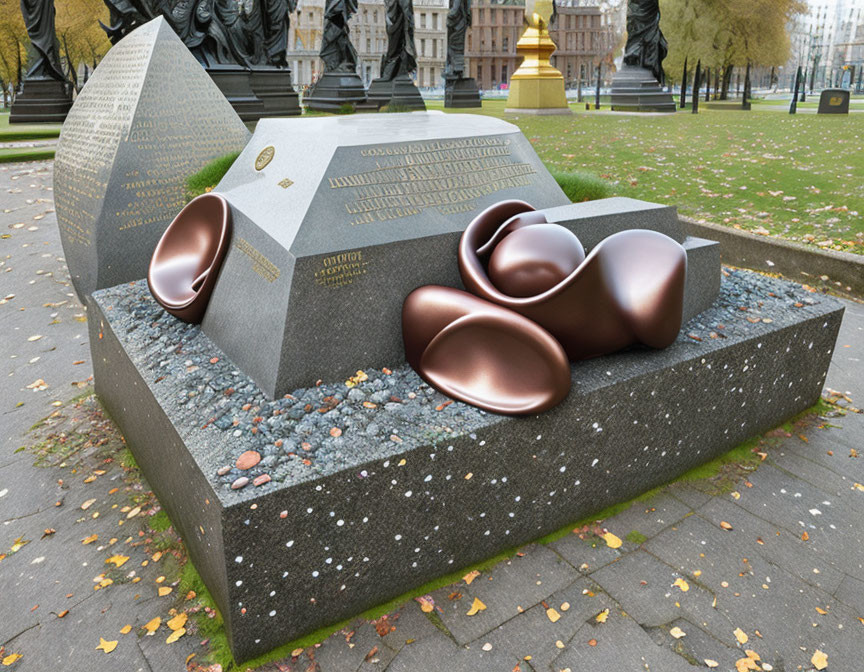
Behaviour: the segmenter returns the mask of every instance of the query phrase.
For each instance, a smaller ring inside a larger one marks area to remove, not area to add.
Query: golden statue
[[[547,28],[557,14],[553,0],[526,0],[525,13],[527,27],[516,46],[517,52],[524,57],[520,67],[511,75],[507,110],[543,114],[567,114],[571,112],[566,99],[564,81],[562,73],[552,66],[549,59],[556,49]]]

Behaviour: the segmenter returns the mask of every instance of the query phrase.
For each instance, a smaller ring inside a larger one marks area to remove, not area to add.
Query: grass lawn
[[[700,109],[698,116],[686,112],[665,116],[606,115],[583,111],[572,116],[529,116],[504,113],[504,101],[485,101],[482,110],[463,110],[503,118],[519,126],[550,170],[588,172],[607,180],[613,194],[675,205],[682,214],[696,219],[796,240],[829,248],[864,254],[864,115],[790,115],[772,111],[750,112]],[[441,100],[429,104],[430,109],[441,109]]]
[[[12,162],[21,162],[50,159],[53,159],[55,155],[55,147],[11,147],[9,148],[0,148],[0,164]]]
[[[61,124],[9,124],[9,112],[2,112],[0,115],[0,142],[8,142],[22,140],[42,139],[59,137]]]

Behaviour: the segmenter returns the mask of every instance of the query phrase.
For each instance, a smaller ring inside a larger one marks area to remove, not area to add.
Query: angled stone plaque
[[[250,136],[248,130],[210,78],[161,16],[132,32],[109,51],[79,95],[63,126],[56,156],[54,186],[57,215],[65,255],[76,291],[82,298],[96,289],[145,277],[151,254],[165,228],[183,205],[185,179],[219,156],[242,149]]]
[[[517,126],[488,116],[423,113],[261,120],[251,141],[215,190],[226,196],[233,214],[233,239],[201,328],[269,395],[278,396],[323,377],[349,376],[365,366],[393,366],[404,360],[400,322],[402,302],[410,291],[424,284],[460,285],[455,255],[462,231],[478,212],[500,199],[519,198],[541,208],[569,203]]]

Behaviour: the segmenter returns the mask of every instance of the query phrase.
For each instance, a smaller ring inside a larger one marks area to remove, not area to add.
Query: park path
[[[348,630],[262,669],[332,672],[386,670],[390,672],[591,670],[675,672],[698,669],[812,670],[825,654],[829,671],[859,670],[864,650],[864,485],[864,415],[852,411],[797,427],[790,436],[776,436],[760,469],[741,474],[733,490],[717,495],[701,484],[676,484],[601,524],[625,542],[614,550],[588,528],[547,545],[530,545],[488,572],[434,592],[425,603],[436,605],[428,615],[415,600],[375,623],[358,621]],[[30,427],[87,388],[92,371],[84,312],[69,284],[53,210],[51,162],[0,165],[0,374],[0,623],[0,658],[21,655],[8,668],[14,671],[180,671],[203,660],[207,647],[193,629],[175,643],[165,643],[173,631],[166,623],[192,602],[178,592],[176,563],[148,546],[147,516],[154,511],[150,496],[110,457],[85,444],[86,458],[36,468],[31,452],[17,451]],[[849,396],[840,404],[864,406],[864,305],[849,302],[826,386]],[[102,436],[107,421],[93,414],[68,425],[69,436]],[[466,614],[476,598],[487,607],[471,617]],[[110,653],[95,649],[103,639],[117,644]],[[143,634],[154,618],[162,619],[151,637]]]

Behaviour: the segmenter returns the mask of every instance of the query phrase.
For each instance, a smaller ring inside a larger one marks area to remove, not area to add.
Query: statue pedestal
[[[367,103],[369,107],[375,106],[379,109],[384,106],[398,107],[407,110],[425,110],[426,106],[419,91],[410,76],[406,74],[401,74],[390,80],[379,78],[373,80],[370,84],[367,96]]]
[[[355,107],[366,101],[366,90],[360,77],[354,72],[325,72],[314,86],[303,98],[303,105],[310,110],[332,112],[339,111],[344,105],[349,104]]]
[[[445,79],[445,89],[444,108],[478,108],[482,106],[480,94],[475,78],[460,78],[453,79]]]
[[[299,102],[299,96],[293,87],[290,69],[273,67],[254,67],[251,72],[251,87],[254,93],[263,103],[264,111],[261,117],[294,116],[302,114]]]
[[[663,112],[676,113],[676,106],[671,94],[663,89],[648,69],[631,65],[625,65],[613,77],[611,92],[611,110],[616,111],[653,112]]]
[[[572,114],[566,99],[563,75],[551,65],[549,59],[556,47],[549,34],[545,23],[535,13],[534,17],[517,44],[517,52],[525,57],[523,62],[512,76],[510,82],[510,90],[505,111],[535,114]]]
[[[252,88],[251,79],[251,72],[247,69],[240,66],[222,65],[214,65],[205,69],[234,109],[243,122],[258,121],[265,113],[265,108],[262,100],[258,98]]]
[[[11,109],[9,123],[63,123],[72,105],[71,88],[68,83],[59,81],[52,78],[44,79],[24,79],[22,91],[17,95]]]

